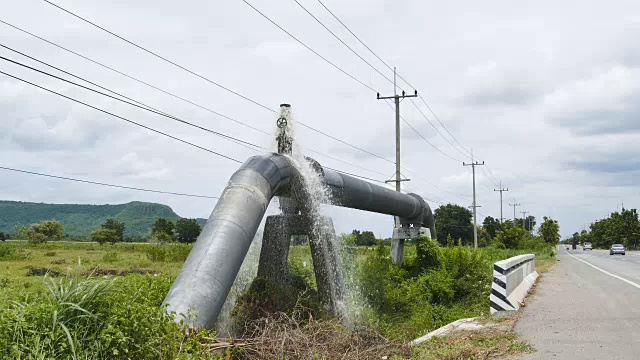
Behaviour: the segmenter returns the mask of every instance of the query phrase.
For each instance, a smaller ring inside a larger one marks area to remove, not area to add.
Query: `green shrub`
[[[420,271],[432,269],[438,269],[442,267],[442,255],[440,246],[433,240],[428,237],[424,236],[420,236],[415,240],[416,248],[416,265]]]
[[[99,228],[92,232],[88,237],[89,241],[97,242],[101,245],[108,242],[113,245],[119,240],[117,232],[113,229]]]
[[[526,238],[519,243],[520,249],[500,249],[495,244],[482,248],[476,249],[466,246],[456,245],[450,240],[445,248],[427,238],[418,238],[413,247],[410,242],[405,249],[405,264],[402,268],[392,263],[388,255],[390,250],[383,243],[377,247],[375,252],[361,253],[366,258],[359,261],[358,274],[359,286],[363,298],[374,313],[367,321],[388,336],[405,340],[417,337],[455,320],[466,317],[476,317],[489,311],[488,297],[490,292],[494,262],[524,253],[534,252],[539,258],[546,258],[553,255],[553,249],[534,238]]]
[[[118,253],[116,252],[107,252],[103,257],[103,261],[107,263],[113,263],[118,261]]]
[[[32,244],[42,244],[46,243],[49,239],[48,240],[47,236],[42,233],[34,231],[33,232],[30,228],[27,232],[27,238],[29,243]]]
[[[145,252],[148,259],[154,262],[181,262],[185,261],[188,255],[192,248],[192,245],[182,244],[168,244],[164,245],[149,245],[145,246]]]
[[[22,249],[15,250],[17,249],[11,245],[5,244],[0,244],[0,260],[6,261],[11,260],[18,260],[16,261],[31,259],[31,253],[27,252]]]
[[[56,256],[56,252],[52,251],[47,251],[49,252],[45,252],[44,255],[44,256],[49,257],[51,257]]]

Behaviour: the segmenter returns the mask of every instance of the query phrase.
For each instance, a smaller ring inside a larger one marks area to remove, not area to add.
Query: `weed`
[[[148,259],[154,262],[183,262],[187,257],[190,251],[191,251],[192,245],[180,244],[168,244],[164,245],[147,245],[145,249],[146,254]]]
[[[174,315],[169,314],[160,305],[171,283],[171,279],[166,277],[131,276],[106,280],[89,277],[68,277],[57,279],[45,278],[44,283],[46,291],[35,295],[27,301],[17,301],[0,312],[0,358],[49,359],[105,359],[109,358],[134,359],[173,359],[177,358],[202,359],[214,358],[200,346],[202,333],[196,331],[186,334],[174,320]],[[208,336],[212,336],[211,332],[204,332]]]
[[[103,261],[107,263],[113,263],[118,261],[118,253],[116,252],[107,252],[103,257]]]
[[[21,261],[22,260],[27,260],[31,258],[31,253],[27,252],[23,249],[17,249],[13,246],[8,244],[0,244],[0,260],[6,261],[11,260]]]

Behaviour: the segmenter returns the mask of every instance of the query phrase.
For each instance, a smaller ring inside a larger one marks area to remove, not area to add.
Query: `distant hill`
[[[169,206],[155,203],[136,202],[114,205],[57,204],[34,203],[9,201],[0,201],[0,231],[14,233],[16,224],[28,225],[42,221],[54,219],[60,221],[65,229],[65,234],[73,236],[86,236],[101,225],[109,217],[125,223],[125,236],[145,236],[150,234],[152,225],[160,216],[174,221],[180,218]],[[204,225],[206,219],[197,219],[199,224]]]

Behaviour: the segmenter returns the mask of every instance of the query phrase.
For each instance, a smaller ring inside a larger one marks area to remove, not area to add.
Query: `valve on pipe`
[[[284,104],[284,103],[280,105],[280,115],[276,122],[279,132],[276,139],[278,144],[278,153],[283,154],[291,154],[292,150],[292,145],[293,141],[289,121],[291,113],[290,104]]]

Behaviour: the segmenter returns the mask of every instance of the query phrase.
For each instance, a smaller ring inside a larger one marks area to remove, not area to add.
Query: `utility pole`
[[[507,189],[502,188],[502,185],[500,180],[500,189],[494,189],[494,191],[499,191],[500,193],[500,211],[501,209],[500,216],[500,222],[502,223],[504,218],[503,217],[503,193],[504,191],[508,191],[508,187]]]
[[[417,90],[414,90],[414,95],[406,95],[404,90],[401,95],[397,95],[396,73],[396,69],[394,66],[394,96],[381,97],[379,93],[377,93],[377,100],[383,100],[394,99],[395,103],[395,129],[396,151],[396,157],[395,166],[396,164],[395,180],[389,180],[385,182],[396,182],[396,191],[401,193],[401,181],[409,181],[409,179],[402,179],[401,176],[400,151],[401,148],[400,143],[400,105],[401,99],[415,97],[417,97]],[[392,242],[391,256],[394,262],[400,264],[403,257],[404,239],[401,239],[393,237]],[[402,227],[399,217],[394,217],[394,234],[396,233],[396,229]]]
[[[525,224],[526,214],[529,213],[530,213],[530,211],[526,211],[522,210],[524,211],[520,211],[523,215],[522,224],[524,229],[526,230]]]
[[[513,219],[515,223],[516,217],[516,206],[520,206],[521,204],[516,203],[514,204],[510,204],[508,205],[513,207]]]
[[[481,163],[474,161],[473,154],[473,148],[471,151],[471,159],[472,161],[469,165],[463,162],[463,166],[472,166],[473,186],[473,203],[472,208],[473,206],[474,229],[474,248],[477,248],[477,208],[476,197],[475,174],[475,167],[484,165],[484,161]]]

